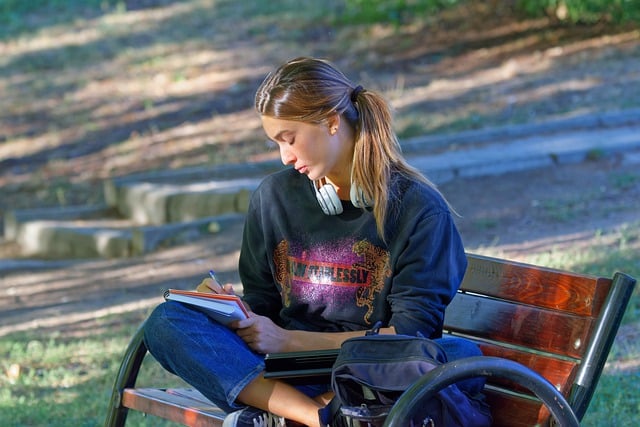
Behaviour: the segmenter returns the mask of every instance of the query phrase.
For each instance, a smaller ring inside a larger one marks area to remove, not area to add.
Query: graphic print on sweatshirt
[[[345,307],[365,307],[362,320],[369,325],[375,298],[383,289],[385,279],[391,276],[388,251],[373,245],[368,240],[343,240],[304,248],[286,241],[281,241],[274,253],[276,268],[276,279],[281,287],[283,306],[288,307],[292,304],[306,304],[313,310],[321,309],[327,319],[345,311]]]

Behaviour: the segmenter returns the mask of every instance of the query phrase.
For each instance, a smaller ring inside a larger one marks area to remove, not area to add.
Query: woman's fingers
[[[229,293],[225,288],[221,287],[217,284],[210,278],[204,278],[201,282],[196,289],[197,292],[212,293],[217,293],[222,294]],[[234,289],[231,287],[232,291]],[[227,285],[230,286],[232,285]]]

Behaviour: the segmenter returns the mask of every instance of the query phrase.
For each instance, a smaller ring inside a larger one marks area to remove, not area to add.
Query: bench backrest
[[[631,277],[618,273],[613,279],[593,277],[498,259],[468,254],[469,265],[460,291],[447,309],[445,319],[445,332],[469,337],[479,343],[484,355],[502,357],[517,361],[536,371],[558,388],[567,398],[578,418],[582,418],[592,396],[635,283]],[[503,380],[493,380],[487,386],[487,398],[492,408],[495,426],[524,426],[545,425],[549,416],[548,411],[537,399],[522,388]]]

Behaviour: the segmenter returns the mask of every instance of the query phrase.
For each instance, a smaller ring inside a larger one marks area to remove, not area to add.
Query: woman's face
[[[311,124],[302,122],[279,119],[267,116],[262,116],[262,125],[268,137],[278,145],[282,162],[286,165],[291,165],[300,173],[305,174],[312,180],[317,180],[326,176],[333,181],[343,179],[345,172],[347,179],[349,176],[349,167],[351,158],[349,145],[341,140],[343,133],[339,131],[340,119],[336,116],[326,124]]]

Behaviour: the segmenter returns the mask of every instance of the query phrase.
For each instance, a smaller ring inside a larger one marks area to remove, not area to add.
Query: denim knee
[[[143,333],[145,343],[150,353],[166,370],[180,377],[197,389],[222,409],[228,411],[238,409],[235,401],[239,392],[264,370],[264,356],[254,353],[235,332],[211,319],[203,313],[181,303],[168,301],[155,308],[146,321]]]
[[[472,341],[458,337],[445,336],[436,340],[444,350],[448,361],[450,362],[456,360],[469,357],[482,356],[482,353],[479,347]],[[481,392],[484,387],[486,380],[484,377],[474,377],[458,382],[457,385],[460,390],[471,395]]]

